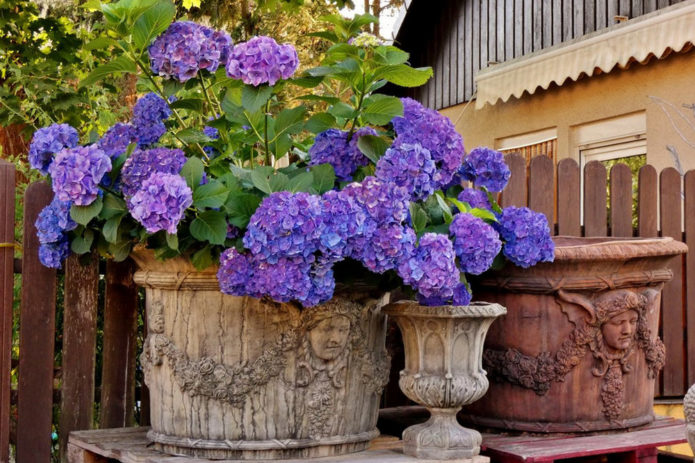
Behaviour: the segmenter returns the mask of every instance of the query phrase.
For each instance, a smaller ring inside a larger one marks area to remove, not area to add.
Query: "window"
[[[554,163],[557,161],[557,132],[555,128],[551,128],[530,133],[508,137],[496,140],[496,149],[505,154],[517,153],[525,157],[528,165],[533,157],[543,155],[550,157]]]

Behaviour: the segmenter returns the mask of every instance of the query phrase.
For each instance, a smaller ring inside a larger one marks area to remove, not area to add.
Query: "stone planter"
[[[490,377],[490,389],[486,397],[465,410],[461,417],[467,422],[485,427],[534,432],[578,432],[622,429],[647,424],[653,420],[654,381],[665,360],[664,345],[658,337],[660,294],[663,284],[673,276],[667,265],[671,258],[687,251],[686,246],[669,238],[657,239],[628,239],[556,237],[555,262],[524,269],[510,265],[477,281],[474,286],[474,294],[477,299],[500,303],[508,308],[508,314],[492,327],[486,341],[483,365]]]
[[[394,318],[402,333],[405,350],[405,368],[400,374],[399,384],[404,394],[414,401],[427,407],[432,415],[427,422],[409,427],[403,433],[404,453],[422,459],[451,459],[470,458],[479,454],[482,437],[477,431],[461,427],[456,420],[456,414],[464,404],[472,403],[484,395],[488,387],[488,381],[481,365],[483,343],[490,324],[499,316],[505,313],[505,308],[497,304],[474,303],[469,306],[451,306],[427,307],[411,301],[402,301],[388,306],[385,311],[389,316]]]
[[[339,295],[324,305],[300,310],[297,306],[250,298],[223,295],[219,290],[214,268],[198,273],[184,258],[157,262],[151,253],[140,252],[133,256],[140,268],[134,280],[146,289],[148,333],[141,359],[151,399],[151,431],[147,434],[157,449],[167,453],[218,459],[260,459],[305,458],[343,454],[363,450],[378,433],[376,426],[381,391],[388,378],[389,362],[384,346],[385,322],[381,309],[388,297],[375,298],[364,293]]]

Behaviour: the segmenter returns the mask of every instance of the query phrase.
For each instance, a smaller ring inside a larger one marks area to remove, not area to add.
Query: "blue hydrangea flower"
[[[539,262],[551,262],[554,258],[554,244],[551,238],[548,223],[544,214],[535,212],[525,207],[519,208],[511,206],[504,209],[496,226],[500,235],[505,242],[503,249],[504,255],[516,265],[525,268],[532,266]]]
[[[354,198],[342,191],[331,190],[322,195],[322,218],[324,225],[319,247],[323,255],[335,257],[336,259],[350,255],[353,251],[351,245],[354,244],[355,238],[374,231],[368,227],[366,211],[357,203]]]
[[[454,218],[449,227],[449,232],[454,240],[454,249],[459,260],[459,267],[462,272],[478,275],[487,270],[501,249],[502,245],[498,234],[493,227],[479,218],[467,213],[459,213]]]
[[[132,196],[140,188],[142,184],[152,173],[173,174],[178,174],[181,170],[187,159],[183,151],[179,149],[157,148],[143,150],[141,149],[136,149],[123,165],[120,178],[122,192],[126,196]]]
[[[105,152],[112,159],[117,158],[125,152],[129,144],[136,142],[137,138],[137,134],[135,129],[132,125],[123,123],[117,123],[110,128],[109,128],[99,141],[97,142],[97,146]]]
[[[245,235],[243,239],[244,246],[254,255],[263,255],[270,263],[274,263],[281,257],[309,256],[314,254],[318,249],[320,239],[323,232],[322,209],[319,197],[304,192],[294,193],[286,191],[273,193],[264,199],[251,218]]]
[[[192,204],[192,191],[187,185],[185,179],[179,175],[164,173],[152,173],[142,184],[135,194],[127,200],[127,206],[133,217],[144,226],[148,233],[155,233],[161,230],[165,230],[172,235],[176,233],[178,224],[183,217],[186,209]]]
[[[220,287],[221,292],[231,295],[240,296],[247,295],[248,285],[253,276],[253,270],[247,255],[239,253],[235,248],[228,248],[220,256],[220,265],[217,273],[217,277]]]
[[[231,37],[223,31],[217,31],[199,24],[187,21],[178,21],[171,24],[168,29],[157,38],[148,49],[152,71],[157,74],[166,78],[175,78],[183,83],[196,76],[200,70],[215,72],[221,63],[224,64],[227,59],[232,43]]]
[[[457,133],[453,124],[448,118],[433,110],[426,108],[416,101],[409,98],[402,98],[404,112],[402,117],[396,117],[391,121],[397,134],[396,143],[419,143],[429,151],[438,169],[434,177],[436,184],[435,188],[439,188],[449,184],[460,166],[464,152],[462,137]]]
[[[74,148],[78,143],[78,133],[74,128],[67,124],[54,124],[40,129],[35,132],[29,147],[29,153],[28,155],[30,166],[40,172],[44,175],[48,175],[48,168],[52,161],[54,155],[65,148]]]
[[[368,214],[368,218],[374,220],[379,224],[398,223],[402,223],[407,219],[409,212],[409,198],[408,191],[403,187],[382,181],[372,176],[367,176],[362,182],[349,184],[342,190],[345,194],[352,197]]]
[[[444,235],[433,233],[425,233],[421,238],[413,254],[408,258],[402,259],[398,267],[398,272],[405,283],[417,290],[420,302],[430,305],[438,305],[444,301],[449,301],[453,299],[454,291],[459,283],[459,273],[456,267],[454,249],[450,240]]]
[[[214,140],[219,139],[219,130],[213,127],[205,125],[203,129],[203,133],[208,137]],[[214,147],[210,146],[204,146],[203,148],[206,154],[211,158],[216,156],[218,152]]]
[[[40,244],[38,253],[40,262],[46,267],[58,269],[62,267],[62,262],[70,253],[69,243],[66,235],[62,239],[56,242],[46,243]]]
[[[464,179],[472,182],[477,187],[485,187],[488,191],[495,192],[499,192],[504,189],[511,175],[510,171],[504,160],[504,155],[500,152],[484,147],[478,147],[471,151],[465,158],[463,164],[460,169],[461,174]]]
[[[490,203],[487,195],[484,191],[473,188],[464,188],[458,196],[458,200],[462,202],[466,203],[473,208],[488,209],[488,211],[492,207]]]
[[[433,193],[436,187],[434,179],[436,172],[436,167],[429,151],[417,143],[412,144],[406,143],[395,143],[376,164],[376,177],[383,181],[392,183],[404,187],[409,193],[412,201],[424,200]]]
[[[352,180],[352,176],[358,167],[367,165],[370,161],[359,149],[357,145],[359,138],[364,135],[376,135],[376,131],[369,127],[364,127],[356,130],[348,143],[348,132],[335,129],[329,129],[318,134],[315,139],[313,144],[309,150],[310,161],[309,165],[315,165],[327,163],[333,166],[337,179],[341,181],[348,181]]]
[[[132,123],[136,130],[136,136],[138,145],[143,146],[157,142],[166,131],[166,127],[163,122],[171,116],[172,112],[166,101],[154,93],[151,92],[138,99],[133,109],[134,116]]]
[[[298,301],[305,307],[312,306],[330,299],[335,284],[332,271],[329,267],[322,267],[317,265],[313,258],[307,259],[301,256],[279,258],[277,262],[271,263],[257,255],[254,259],[253,277],[248,284],[248,293],[254,297],[269,296],[274,300],[280,302]]]
[[[37,231],[37,236],[41,244],[54,243],[64,239],[65,233],[76,228],[77,224],[70,216],[71,203],[62,201],[55,197],[51,203],[44,208],[39,214],[35,224]]]
[[[318,262],[313,265],[310,275],[311,281],[311,288],[307,297],[301,303],[306,307],[311,307],[326,302],[332,298],[335,288],[335,280],[333,271],[330,263],[322,263]]]
[[[49,171],[52,181],[52,187],[56,197],[62,201],[70,201],[79,206],[85,206],[91,204],[97,197],[99,193],[99,184],[106,173],[110,171],[112,167],[110,158],[100,149],[95,145],[61,150],[56,156],[53,162],[49,167]]]
[[[397,268],[399,261],[412,255],[415,246],[416,238],[415,232],[411,228],[395,223],[379,225],[374,232],[365,240],[361,249],[355,247],[353,250],[353,258],[360,261],[369,270],[376,273],[380,273]]]
[[[288,79],[293,75],[299,64],[296,51],[292,45],[288,44],[279,45],[276,41],[269,37],[263,36],[257,36],[246,42],[237,44],[233,47],[226,65],[227,75],[235,79],[241,79],[245,84],[256,86],[266,83],[273,86],[279,79]]]
[[[454,305],[464,306],[468,305],[471,301],[472,295],[468,288],[464,283],[461,283],[454,289],[453,302]]]

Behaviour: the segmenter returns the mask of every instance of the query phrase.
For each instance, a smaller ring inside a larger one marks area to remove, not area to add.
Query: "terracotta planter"
[[[474,293],[477,299],[501,303],[509,312],[491,328],[485,347],[484,366],[490,377],[490,392],[481,400],[464,411],[463,420],[485,427],[538,432],[577,432],[621,429],[647,424],[653,420],[654,379],[664,363],[665,349],[657,334],[662,285],[673,276],[667,265],[672,257],[687,252],[686,246],[669,238],[657,239],[629,239],[556,237],[555,263],[544,263],[528,269],[522,269],[511,265],[478,281]]]
[[[469,458],[479,454],[482,437],[477,431],[460,427],[455,416],[462,406],[473,402],[485,394],[489,383],[481,366],[483,342],[490,324],[499,316],[505,313],[505,308],[497,304],[474,303],[469,306],[451,306],[427,307],[411,301],[402,301],[388,306],[385,311],[389,316],[394,318],[402,333],[405,353],[405,369],[400,372],[399,385],[404,394],[417,403],[426,406],[432,415],[427,422],[409,427],[403,433],[404,453],[419,458],[439,460]]]
[[[158,262],[148,252],[133,255],[140,268],[134,280],[146,289],[148,333],[141,359],[151,399],[151,430],[148,435],[157,449],[169,453],[219,459],[260,459],[305,458],[343,454],[363,450],[378,433],[376,426],[381,391],[388,379],[389,361],[384,347],[385,319],[380,310],[388,297],[375,298],[362,294],[341,295],[321,306],[302,310],[291,304],[281,304],[252,298],[227,296],[219,292],[214,268],[198,273],[184,258]]]

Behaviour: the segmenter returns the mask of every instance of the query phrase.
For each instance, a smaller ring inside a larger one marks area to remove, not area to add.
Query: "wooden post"
[[[554,203],[555,167],[552,159],[543,155],[532,158],[530,165],[528,188],[528,197],[529,207],[537,212],[543,213],[546,217],[552,234],[553,233],[555,220],[554,215]]]
[[[133,280],[135,266],[131,259],[119,263],[110,261],[106,265],[106,289],[105,296],[104,329],[100,428],[109,428],[133,426],[134,393],[135,352],[137,329],[137,288]]]
[[[607,177],[605,167],[598,161],[592,161],[586,164],[584,171],[584,236],[589,237],[600,237],[607,236],[607,224],[606,183]]]
[[[65,264],[65,288],[63,328],[63,351],[62,370],[63,374],[59,434],[61,461],[67,461],[66,451],[69,431],[91,429],[93,422],[96,334],[96,325],[98,298],[99,260],[96,254],[86,256],[70,255]]]
[[[645,165],[639,170],[638,199],[638,236],[643,237],[654,237],[658,236],[657,197],[657,173],[654,167],[650,165]]]
[[[11,357],[13,318],[14,246],[14,240],[15,188],[15,169],[13,165],[0,159],[0,203],[3,207],[0,211],[0,255],[0,463],[9,463],[10,396],[11,378]]]
[[[558,235],[581,236],[580,211],[580,168],[576,161],[568,158],[562,160],[558,163],[557,184],[557,197]]]
[[[610,175],[610,210],[611,236],[618,237],[633,237],[632,216],[632,175],[629,167],[625,164],[616,164],[611,168]]]
[[[39,262],[38,255],[39,244],[34,224],[40,211],[51,201],[53,194],[47,183],[37,182],[28,187],[24,200],[24,214],[22,278],[20,321],[20,341],[18,401],[17,448],[17,463],[42,463],[50,461],[51,445],[53,394],[55,323],[56,270],[44,266]]]
[[[505,160],[511,171],[511,176],[507,186],[501,196],[501,202],[502,207],[515,206],[522,207],[527,205],[527,171],[525,158],[516,153],[505,156]]]
[[[686,277],[685,291],[686,303],[686,331],[687,347],[686,351],[687,363],[687,384],[692,385],[695,381],[695,170],[691,170],[686,173],[684,180],[684,194],[685,198],[684,209],[684,219],[686,243],[689,247],[689,251],[686,255],[686,269],[685,273]]]

